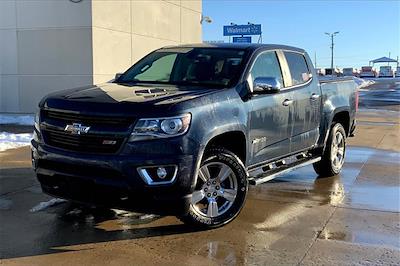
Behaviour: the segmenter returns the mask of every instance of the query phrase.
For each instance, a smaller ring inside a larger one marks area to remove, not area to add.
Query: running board
[[[282,163],[282,166],[265,172],[257,177],[251,178],[249,180],[249,184],[252,185],[258,185],[266,182],[271,180],[275,178],[279,175],[289,172],[295,169],[315,163],[321,160],[321,157],[315,157],[313,158],[307,158],[299,160],[291,164],[286,165]]]

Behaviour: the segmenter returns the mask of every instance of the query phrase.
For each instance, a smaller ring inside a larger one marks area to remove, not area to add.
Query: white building
[[[0,0],[0,112],[30,113],[35,111],[38,102],[45,95],[53,91],[107,81],[113,78],[115,73],[124,71],[136,61],[150,51],[163,46],[185,43],[201,42],[201,21],[202,5],[201,0],[182,0],[172,1],[154,0],[150,1],[126,0],[117,1],[109,0]]]

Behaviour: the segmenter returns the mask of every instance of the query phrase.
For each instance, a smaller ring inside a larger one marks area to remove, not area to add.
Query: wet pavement
[[[356,137],[348,140],[347,158],[342,174],[330,178],[318,179],[311,166],[285,174],[270,182],[251,188],[246,205],[236,220],[222,228],[206,231],[198,231],[184,225],[174,217],[162,217],[115,210],[91,208],[56,200],[42,194],[31,169],[28,147],[0,152],[0,264],[9,265],[143,265],[148,264],[171,265],[349,265],[400,265],[400,117],[393,104],[390,110],[361,110],[358,115],[358,125]]]
[[[372,85],[365,89],[361,89],[360,96],[363,99],[360,103],[360,107],[367,108],[375,108],[400,111],[400,78],[378,78],[374,80],[375,84]]]

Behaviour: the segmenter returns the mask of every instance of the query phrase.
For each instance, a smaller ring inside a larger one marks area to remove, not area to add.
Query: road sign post
[[[252,42],[252,38],[251,36],[245,37],[241,36],[243,37],[233,37],[233,43],[250,43]]]
[[[223,35],[226,36],[236,36],[238,37],[233,37],[233,42],[236,43],[251,43],[251,36],[249,37],[243,37],[246,35],[258,35],[260,36],[259,40],[260,40],[262,35],[261,24],[249,24],[247,25],[228,25],[223,27]]]

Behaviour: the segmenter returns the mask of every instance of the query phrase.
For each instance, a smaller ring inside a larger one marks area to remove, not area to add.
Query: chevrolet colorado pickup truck
[[[115,80],[101,85],[94,85],[55,92],[42,99],[35,120],[34,137],[32,141],[32,163],[43,191],[50,195],[86,204],[124,209],[140,212],[177,216],[187,223],[208,228],[221,226],[233,220],[237,216],[244,205],[249,185],[259,185],[283,173],[311,163],[320,178],[339,174],[345,160],[346,138],[352,135],[356,124],[355,117],[358,101],[356,83],[351,79],[319,81],[309,57],[304,50],[283,45],[249,44],[200,44],[161,48],[147,55],[122,74],[117,74]]]

